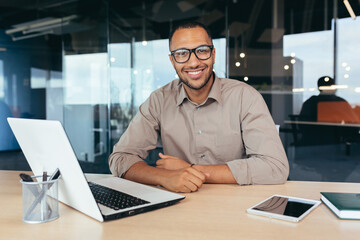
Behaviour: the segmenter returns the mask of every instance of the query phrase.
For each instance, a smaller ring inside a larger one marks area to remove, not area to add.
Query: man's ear
[[[215,64],[215,60],[216,52],[214,47],[213,50],[213,54],[212,52],[213,56],[213,64]]]
[[[171,54],[169,54],[169,58],[171,62],[172,66],[173,64],[173,66],[175,70],[174,60]]]

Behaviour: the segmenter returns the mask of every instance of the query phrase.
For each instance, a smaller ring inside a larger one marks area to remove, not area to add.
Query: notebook
[[[321,192],[321,199],[324,203],[338,218],[343,219],[355,219],[360,220],[360,193],[351,193],[329,192]]]
[[[10,126],[32,170],[35,175],[42,175],[44,170],[51,174],[56,168],[60,169],[61,175],[59,182],[59,190],[58,197],[61,202],[101,222],[133,215],[164,207],[171,205],[185,198],[184,196],[153,187],[137,183],[124,179],[116,177],[105,177],[89,183],[84,175],[64,129],[59,121],[10,118],[7,118]],[[114,194],[119,199],[124,199],[131,202],[123,205],[115,203],[110,203],[104,202],[104,195]],[[94,196],[102,198],[96,200]]]

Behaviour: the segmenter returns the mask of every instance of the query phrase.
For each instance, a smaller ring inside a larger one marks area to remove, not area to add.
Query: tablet
[[[246,210],[248,213],[270,217],[293,222],[298,222],[304,218],[308,214],[318,206],[319,206],[321,202],[316,200],[306,199],[286,196],[278,195],[274,195]]]

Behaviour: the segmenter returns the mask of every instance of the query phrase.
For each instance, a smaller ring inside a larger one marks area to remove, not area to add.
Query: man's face
[[[183,63],[177,63],[174,59],[170,54],[170,60],[176,71],[181,81],[185,84],[192,89],[198,90],[204,87],[208,83],[213,71],[213,65],[215,62],[215,49],[213,49],[212,54],[210,58],[206,60],[200,60],[196,57],[194,53],[191,53],[190,58],[187,62]],[[175,32],[173,36],[172,40],[170,44],[170,51],[176,50],[181,48],[192,49],[198,47],[202,45],[212,45],[212,42],[207,33],[203,28],[199,27],[194,28],[180,29]]]

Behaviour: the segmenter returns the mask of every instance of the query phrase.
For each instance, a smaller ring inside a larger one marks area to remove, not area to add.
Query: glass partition
[[[360,92],[358,59],[360,55],[358,37],[360,6],[358,1],[348,0],[355,14],[352,18],[343,1],[335,0],[307,1],[298,0],[244,1],[207,0],[187,1],[178,0],[160,1],[132,1],[128,2],[108,0],[70,1],[39,0],[35,2],[22,0],[22,4],[9,2],[0,5],[5,10],[0,13],[0,101],[1,110],[0,169],[25,169],[26,162],[6,122],[7,116],[58,120],[63,123],[81,166],[87,172],[109,172],[107,158],[143,102],[148,98],[151,92],[177,78],[176,74],[169,60],[168,35],[173,26],[183,20],[197,20],[208,26],[213,36],[216,53],[215,73],[220,77],[227,77],[245,82],[258,90],[264,98],[276,124],[280,125],[280,136],[289,159],[291,180],[342,181],[360,181],[359,168]]]
[[[72,16],[72,20],[65,27],[63,18],[63,32],[62,36],[63,42],[63,55],[62,59],[63,71],[63,115],[62,119],[64,127],[78,159],[84,171],[93,172],[109,172],[107,164],[107,158],[110,147],[109,142],[109,102],[110,94],[109,73],[108,34],[108,3],[105,1],[73,1],[75,2],[62,6],[68,15]],[[72,10],[65,10],[72,5]],[[65,31],[68,26],[72,30]]]

